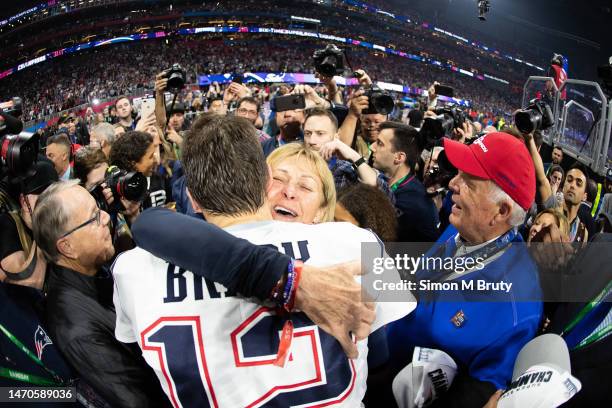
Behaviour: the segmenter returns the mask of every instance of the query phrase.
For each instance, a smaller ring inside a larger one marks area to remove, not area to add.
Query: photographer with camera
[[[532,100],[527,108],[518,110],[514,113],[515,126],[524,138],[535,167],[537,190],[536,203],[545,209],[558,207],[556,196],[553,191],[544,169],[544,165],[534,138],[536,132],[545,130],[553,126],[554,122],[552,111],[549,105],[544,100]],[[565,174],[565,180],[563,186],[563,210],[570,223],[570,242],[587,242],[589,234],[586,226],[579,217],[578,212],[582,201],[586,201],[587,197],[588,173],[587,167],[577,163]]]
[[[155,171],[157,167],[160,163],[156,153],[158,149],[151,134],[141,131],[132,131],[126,133],[113,144],[110,157],[110,164],[115,166],[123,172],[137,172],[142,174],[146,179],[146,195],[141,205],[142,209],[164,205],[170,201],[171,194],[169,183]],[[138,184],[140,192],[141,180],[138,178],[133,180]]]
[[[380,125],[388,119],[394,105],[393,99],[389,95],[373,85],[372,81],[366,72],[362,70],[357,70],[353,75],[359,79],[360,85],[364,88],[354,92],[349,100],[349,110],[347,115],[338,132],[340,140],[351,147],[369,160],[371,154],[369,148],[378,138]],[[360,124],[359,133],[357,133],[357,125]]]
[[[106,157],[100,149],[89,147],[84,147],[76,154],[74,167],[75,177],[79,179],[80,183],[96,200],[98,207],[109,213],[111,220],[111,233],[115,249],[117,253],[133,248],[134,245],[129,228],[140,214],[140,200],[130,201],[126,196],[134,198],[132,191],[136,183],[123,181],[124,187],[121,186],[122,180],[116,177],[116,169],[109,168]],[[142,188],[144,193],[145,181],[142,176]],[[120,204],[115,204],[115,197]]]

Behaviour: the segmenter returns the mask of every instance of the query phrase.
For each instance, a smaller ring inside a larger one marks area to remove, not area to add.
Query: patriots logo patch
[[[36,350],[38,359],[41,359],[43,352],[44,347],[48,345],[53,344],[51,340],[44,330],[39,325],[35,332],[34,338],[35,346]]]

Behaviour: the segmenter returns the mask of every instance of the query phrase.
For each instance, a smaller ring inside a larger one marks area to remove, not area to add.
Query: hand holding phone
[[[298,110],[306,108],[306,104],[304,94],[290,94],[283,96],[278,96],[273,99],[274,109],[276,112],[280,112],[292,110]]]

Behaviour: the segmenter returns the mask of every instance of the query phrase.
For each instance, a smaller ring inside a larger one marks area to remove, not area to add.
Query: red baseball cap
[[[535,171],[532,159],[528,150],[523,141],[509,134],[501,132],[492,132],[484,135],[476,140],[469,146],[446,138],[444,140],[444,146],[448,159],[457,169],[474,176],[493,181],[525,210],[529,209],[534,201],[536,188],[535,177]]]

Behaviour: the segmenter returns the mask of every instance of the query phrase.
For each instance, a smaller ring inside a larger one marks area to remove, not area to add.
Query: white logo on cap
[[[486,135],[481,136],[481,137],[474,141],[474,144],[476,144],[482,149],[484,153],[488,152],[488,150],[484,144],[485,143],[483,143],[486,136]]]

